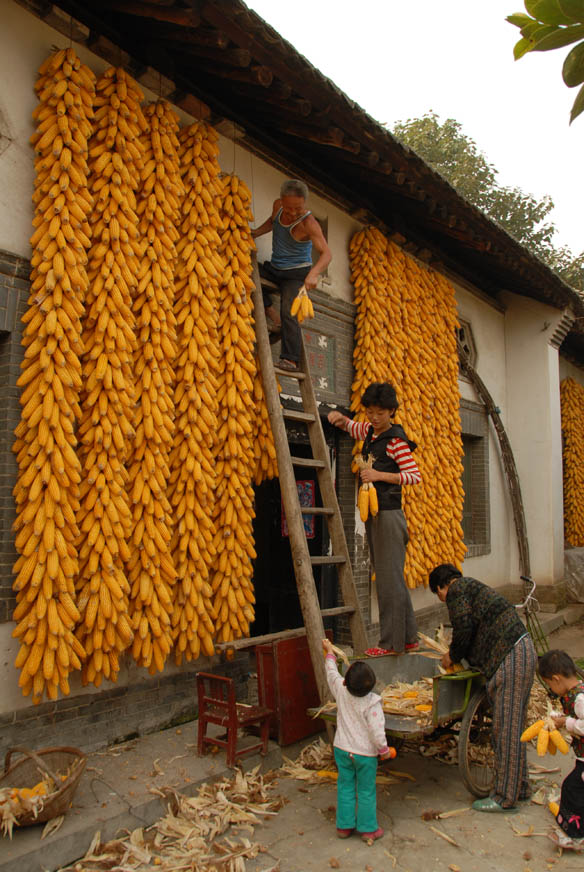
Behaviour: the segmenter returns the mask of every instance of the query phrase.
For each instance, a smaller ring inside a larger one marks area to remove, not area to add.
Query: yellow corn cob
[[[180,208],[184,194],[178,151],[178,119],[168,103],[161,100],[148,106],[144,112],[148,126],[142,137],[145,155],[137,206],[140,235],[145,244],[139,276],[138,293],[133,302],[138,342],[134,357],[134,371],[136,398],[134,425],[136,436],[128,463],[129,485],[132,505],[132,542],[142,547],[132,552],[127,567],[131,587],[130,614],[135,635],[132,647],[133,658],[152,674],[162,669],[172,646],[172,613],[176,573],[171,550],[173,514],[166,492],[174,433],[174,367],[176,356],[176,320],[174,312],[174,272],[177,254],[175,244],[179,237]]]
[[[520,738],[521,742],[526,742],[537,736],[544,726],[545,722],[542,718],[534,723],[524,730]]]
[[[410,537],[406,555],[405,576],[410,588],[427,583],[429,569],[446,560],[459,566],[465,551],[461,526],[463,495],[461,480],[462,447],[459,410],[458,365],[455,331],[457,321],[454,289],[440,274],[418,264],[376,229],[369,226],[353,236],[350,245],[350,260],[356,307],[354,364],[355,372],[351,407],[357,413],[356,420],[365,420],[360,400],[366,387],[374,381],[390,381],[395,385],[401,405],[397,417],[411,439],[420,446],[414,455],[423,479],[416,487],[404,488],[403,501]],[[356,444],[355,455],[361,450]]]
[[[134,405],[133,352],[136,342],[132,297],[137,292],[141,248],[135,195],[140,183],[144,151],[139,138],[147,125],[138,104],[144,98],[137,84],[120,68],[107,70],[98,81],[94,133],[90,143],[90,186],[94,192],[93,241],[89,256],[89,285],[84,335],[82,417],[79,429],[83,470],[79,536],[80,570],[77,582],[79,600],[86,605],[75,634],[88,653],[81,679],[99,686],[104,677],[116,682],[119,668],[118,654],[132,643],[132,630],[127,621],[120,618],[128,613],[130,588],[123,563],[128,559],[131,524],[126,465],[129,446],[135,435],[133,427]]]
[[[570,747],[557,728],[554,729],[550,730],[549,736],[550,742],[549,740],[548,750],[551,754],[556,752],[551,750],[552,747],[557,748],[562,754],[569,754]]]
[[[365,483],[360,486],[358,494],[358,506],[361,519],[364,523],[368,519],[369,515],[370,502],[369,493],[370,487],[369,483]]]
[[[548,808],[550,812],[555,816],[556,818],[559,812],[559,804],[556,802],[550,801],[548,804]]]
[[[548,748],[550,734],[548,729],[544,726],[538,733],[537,742],[537,752],[538,756],[544,756]]]
[[[370,484],[368,491],[369,510],[369,514],[373,517],[377,515],[378,511],[378,502],[377,491],[374,484]]]
[[[180,131],[181,173],[186,192],[182,207],[182,234],[178,244],[178,257],[175,281],[175,308],[178,350],[175,397],[176,428],[170,462],[171,473],[169,491],[176,522],[171,549],[179,578],[174,591],[172,626],[175,661],[196,660],[202,653],[210,657],[214,652],[214,629],[210,570],[215,556],[213,511],[216,481],[215,458],[217,439],[217,404],[219,357],[217,326],[220,273],[213,262],[221,245],[219,233],[219,204],[224,190],[219,178],[217,133],[202,121]]]
[[[91,230],[87,220],[92,201],[88,188],[88,139],[93,115],[94,77],[71,48],[57,52],[42,65],[35,87],[40,102],[33,114],[38,128],[31,140],[36,153],[32,253],[31,289],[22,342],[25,349],[20,380],[22,412],[14,447],[19,468],[14,494],[16,504],[15,543],[20,555],[15,565],[16,581],[15,636],[22,641],[16,662],[21,671],[19,683],[25,696],[32,692],[34,704],[39,703],[45,692],[50,700],[69,691],[67,677],[71,668],[78,668],[85,652],[82,646],[77,649],[71,631],[78,617],[74,581],[78,567],[76,512],[79,507],[80,464],[76,454],[76,424],[80,418],[79,395],[81,384],[81,322],[87,285],[86,266]],[[61,646],[61,658],[54,656]]]

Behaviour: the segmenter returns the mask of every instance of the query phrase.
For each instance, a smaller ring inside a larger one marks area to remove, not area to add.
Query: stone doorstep
[[[540,611],[538,615],[541,626],[546,636],[550,633],[564,625],[571,625],[576,623],[584,617],[584,604],[572,604],[554,613],[548,613]]]
[[[59,830],[40,842],[44,824],[14,830],[12,840],[0,837],[0,872],[52,872],[83,857],[97,831],[101,832],[101,842],[108,842],[121,831],[150,825],[166,813],[162,797],[152,793],[152,789],[170,787],[187,796],[192,796],[202,784],[230,775],[233,771],[226,766],[224,750],[198,758],[196,751],[196,721],[180,727],[180,739],[174,728],[140,738],[119,746],[112,746],[105,751],[89,754],[87,765],[74,798],[72,807]],[[282,766],[282,751],[277,744],[270,740],[267,755],[253,754],[240,759],[245,772],[260,764],[263,772]],[[238,746],[258,741],[253,735],[238,738]],[[221,729],[210,725],[209,734]]]

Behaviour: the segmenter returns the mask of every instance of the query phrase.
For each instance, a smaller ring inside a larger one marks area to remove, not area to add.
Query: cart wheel
[[[470,793],[479,798],[488,796],[494,782],[494,755],[491,742],[491,709],[485,689],[481,688],[471,696],[460,725],[458,752],[458,761],[460,774],[463,781]]]

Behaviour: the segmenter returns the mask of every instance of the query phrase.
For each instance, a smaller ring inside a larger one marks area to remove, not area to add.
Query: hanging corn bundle
[[[136,408],[134,423],[136,435],[129,463],[129,489],[132,506],[133,548],[127,569],[131,587],[130,610],[134,635],[132,653],[137,663],[152,672],[162,671],[172,645],[171,620],[173,595],[176,573],[171,552],[172,511],[167,496],[169,476],[169,460],[174,434],[174,364],[176,356],[176,324],[174,312],[174,274],[181,204],[184,191],[181,178],[177,134],[179,121],[167,102],[159,101],[146,107],[145,114],[149,129],[141,139],[145,148],[144,165],[138,199],[139,232],[146,245],[139,274],[139,282],[133,308],[136,324],[137,348],[134,357]]]
[[[79,507],[80,464],[75,451],[81,380],[81,321],[87,284],[86,264],[91,232],[87,219],[93,202],[88,189],[87,144],[91,129],[95,77],[70,48],[56,53],[41,66],[35,88],[40,102],[34,113],[37,130],[31,140],[36,153],[35,208],[30,296],[22,342],[25,348],[18,385],[21,389],[21,420],[15,431],[18,477],[14,492],[16,504],[15,545],[20,556],[15,564],[17,603],[13,619],[18,623],[13,633],[21,642],[15,665],[22,670],[19,683],[24,695],[32,694],[33,703],[39,703],[45,691],[50,699],[69,692],[68,675],[72,669],[80,669],[85,653],[72,631],[79,618],[74,583],[78,567],[76,514]]]
[[[567,378],[561,381],[560,390],[561,414],[563,445],[563,483],[564,505],[564,528],[566,542],[575,547],[581,547],[584,542],[584,387],[571,378]]]
[[[217,133],[201,121],[182,130],[180,136],[181,170],[185,191],[175,284],[178,356],[177,360],[175,401],[176,425],[171,462],[170,494],[176,523],[172,548],[178,579],[175,589],[172,623],[176,663],[198,658],[201,652],[208,656],[214,655],[211,589],[208,576],[215,556],[213,512],[215,497],[215,456],[217,436],[217,403],[219,360],[217,325],[219,282],[224,270],[224,262],[219,252],[221,247],[219,207],[224,189],[219,177]]]
[[[403,502],[410,536],[406,557],[405,576],[410,588],[426,583],[429,570],[438,563],[451,562],[459,565],[465,552],[461,525],[463,494],[461,481],[462,451],[459,410],[458,363],[455,332],[457,324],[454,290],[442,276],[416,263],[374,228],[367,228],[354,236],[350,248],[352,274],[357,307],[352,408],[364,419],[360,399],[367,385],[375,381],[391,381],[396,388],[400,404],[396,419],[418,445],[415,457],[422,475],[422,482],[414,488],[404,488]]]
[[[254,484],[259,485],[265,480],[278,477],[278,470],[274,440],[262,379],[259,358],[255,358],[256,372],[253,382],[253,403],[255,410],[254,422],[253,445],[255,461]]]
[[[254,351],[255,334],[253,325],[252,280],[251,253],[254,246],[249,228],[251,195],[246,185],[234,175],[224,177],[222,248],[226,266],[220,291],[218,327],[222,351],[223,370],[219,375],[218,453],[216,466],[217,480],[215,515],[217,553],[212,584],[216,635],[220,642],[249,635],[249,623],[254,620],[252,574],[252,560],[256,555],[253,543],[254,492],[252,484],[255,471],[255,462],[253,444],[253,380],[256,374]]]
[[[130,645],[133,635],[127,615],[130,589],[124,566],[130,557],[131,518],[125,466],[134,432],[132,424],[134,411],[133,356],[135,344],[135,323],[131,299],[137,288],[142,248],[139,237],[136,198],[145,152],[139,138],[146,126],[140,103],[144,95],[123,69],[110,68],[97,80],[94,131],[89,147],[90,187],[94,198],[92,246],[89,255],[89,286],[84,327],[82,417],[79,429],[82,469],[79,552],[80,562],[78,586],[81,621],[75,633],[87,652],[82,681],[100,686],[103,677],[116,681],[119,669],[118,655]]]

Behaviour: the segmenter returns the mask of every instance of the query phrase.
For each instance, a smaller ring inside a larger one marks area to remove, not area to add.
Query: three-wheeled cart
[[[484,685],[484,678],[480,672],[470,670],[446,675],[440,674],[437,661],[422,654],[411,654],[403,655],[389,655],[366,659],[377,677],[376,692],[380,691],[384,686],[400,682],[412,683],[421,679],[431,677],[433,689],[432,709],[427,720],[385,713],[386,732],[389,744],[399,746],[404,740],[427,739],[433,735],[456,734],[458,738],[458,762],[460,775],[467,789],[476,797],[488,796],[494,780],[493,758],[491,740],[491,711]],[[336,711],[324,712],[319,715],[323,719],[336,722]],[[309,713],[315,715],[318,709],[310,709]],[[345,671],[345,664],[340,664],[341,673]]]

